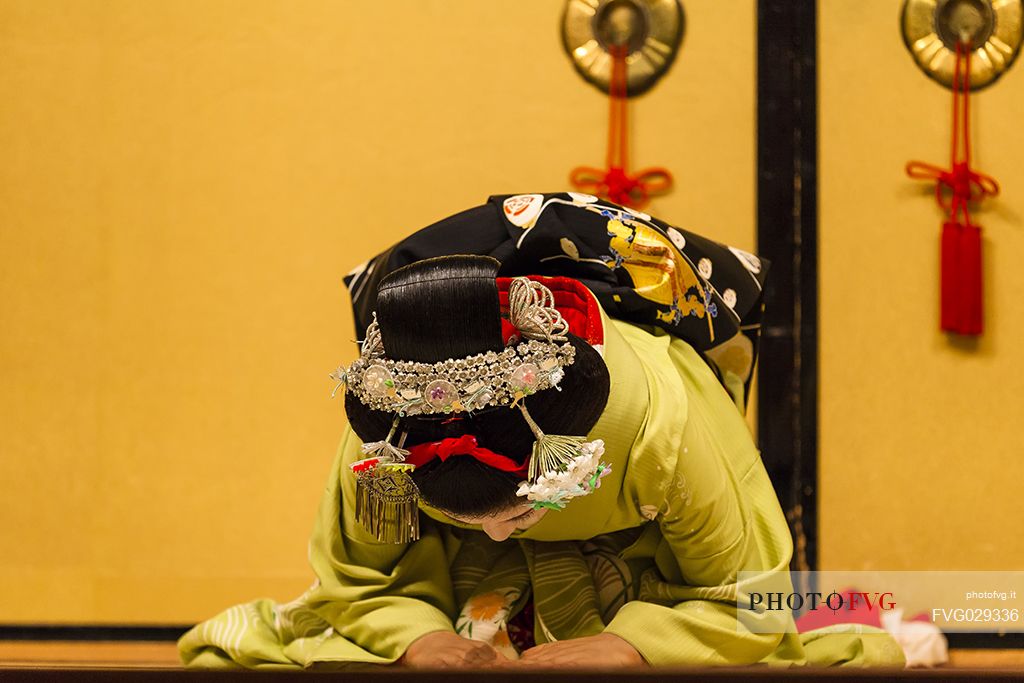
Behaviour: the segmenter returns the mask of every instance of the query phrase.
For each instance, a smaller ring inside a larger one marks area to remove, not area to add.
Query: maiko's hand
[[[616,668],[646,666],[646,662],[635,648],[623,639],[613,634],[602,633],[597,635],[539,645],[524,652],[519,661],[522,665],[550,667]]]
[[[441,631],[426,634],[413,642],[407,649],[400,661],[402,665],[414,668],[488,668],[508,665],[509,660],[488,644],[467,639],[453,632]]]

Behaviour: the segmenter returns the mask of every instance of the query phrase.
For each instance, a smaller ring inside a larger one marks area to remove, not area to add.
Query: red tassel
[[[941,257],[941,326],[944,331],[965,335],[981,335],[983,327],[981,229],[977,226],[948,220],[943,227]]]

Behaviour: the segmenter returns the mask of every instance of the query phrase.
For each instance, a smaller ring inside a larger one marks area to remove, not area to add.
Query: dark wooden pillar
[[[795,538],[793,569],[817,569],[817,421],[818,361],[817,116],[816,0],[758,0],[758,102],[757,169],[758,252],[771,261],[758,377],[759,443],[765,463],[780,498]]]

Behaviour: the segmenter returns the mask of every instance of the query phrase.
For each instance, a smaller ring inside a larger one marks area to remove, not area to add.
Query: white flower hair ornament
[[[611,472],[611,467],[599,459],[605,453],[603,440],[598,439],[580,444],[580,454],[572,459],[563,470],[551,470],[542,474],[532,483],[528,481],[521,482],[517,494],[532,501],[534,510],[544,508],[559,510],[565,507],[566,503],[576,497],[588,495],[600,486],[601,479]]]
[[[575,361],[575,349],[567,340],[568,324],[556,308],[552,292],[542,284],[520,276],[509,283],[509,321],[521,333],[521,342],[503,349],[435,363],[422,363],[386,358],[376,317],[368,327],[359,358],[346,368],[340,367],[329,376],[337,383],[331,396],[342,386],[367,407],[396,414],[391,431],[383,441],[363,445],[367,456],[350,467],[357,478],[356,519],[380,541],[400,543],[418,539],[418,490],[410,475],[415,466],[405,462],[404,433],[397,447],[391,445],[402,416],[472,411],[496,405],[519,409],[535,437],[526,478],[516,492],[531,502],[533,508],[561,509],[573,498],[590,494],[600,486],[600,480],[610,472],[610,466],[600,461],[605,449],[603,440],[586,441],[585,437],[545,434],[531,417],[522,399],[535,392],[558,387],[566,368]]]

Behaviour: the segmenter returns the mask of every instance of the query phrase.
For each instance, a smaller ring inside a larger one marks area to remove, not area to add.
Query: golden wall
[[[1021,516],[1020,482],[1024,480],[1024,439],[1019,431],[1024,419],[1024,377],[1018,345],[1024,334],[1024,271],[1018,265],[1024,250],[1024,143],[1019,116],[1024,107],[1024,69],[1019,64],[972,100],[974,165],[1001,181],[1004,196],[986,202],[975,217],[984,229],[985,334],[975,342],[948,337],[939,331],[939,239],[942,218],[929,185],[904,176],[905,162],[914,158],[947,166],[949,159],[951,93],[923,76],[906,50],[899,34],[900,3],[883,0],[852,2],[820,0],[819,56],[821,396],[820,411],[820,560],[825,569],[1020,569],[1024,561],[1024,540],[1016,528]]]
[[[562,50],[559,35],[561,1],[432,0],[398,3],[177,0],[167,2],[8,0],[0,4],[0,369],[0,623],[187,623],[259,595],[290,600],[312,579],[305,560],[308,533],[343,423],[341,404],[329,400],[328,371],[354,355],[354,331],[341,276],[415,228],[485,200],[488,194],[563,190],[570,167],[603,163],[607,99],[578,78]],[[647,210],[674,223],[746,249],[755,247],[755,4],[686,0],[688,31],[679,60],[659,86],[632,106],[633,166],[665,165],[676,174],[676,191]],[[1002,316],[981,355],[942,351],[925,315],[900,333],[989,375],[1009,353],[1014,318]],[[1009,393],[977,398],[957,391],[956,404],[970,411],[969,430],[1005,413]],[[934,222],[925,201],[912,193],[899,205],[928,247]],[[1000,277],[1009,276],[1011,226],[991,218],[993,233],[1002,243]],[[880,286],[874,315],[911,293]],[[906,100],[908,111],[935,94],[912,73],[905,79],[921,96]],[[956,467],[963,453],[927,451],[933,467]],[[906,154],[927,153],[938,146],[939,128]],[[876,214],[857,222],[858,229],[882,229]],[[899,276],[927,278],[924,267]],[[932,507],[950,503],[936,492]]]

